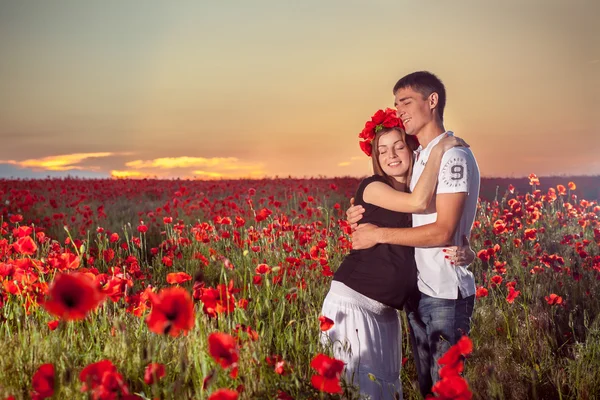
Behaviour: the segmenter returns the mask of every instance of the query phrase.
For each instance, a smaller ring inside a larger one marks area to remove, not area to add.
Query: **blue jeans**
[[[440,367],[437,362],[442,355],[464,335],[469,335],[471,318],[473,312],[475,295],[463,299],[459,293],[459,298],[455,300],[436,298],[420,293],[420,299],[415,299],[406,304],[406,309],[410,326],[410,341],[415,360],[421,394],[425,397],[431,393],[432,386],[439,380],[439,371]]]

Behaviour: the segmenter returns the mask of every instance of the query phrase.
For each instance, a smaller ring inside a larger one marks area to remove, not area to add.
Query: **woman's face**
[[[394,177],[397,181],[406,183],[407,175],[411,162],[411,151],[402,139],[401,133],[397,130],[393,130],[382,134],[379,138],[377,151],[378,153],[378,161],[383,171],[388,175]]]

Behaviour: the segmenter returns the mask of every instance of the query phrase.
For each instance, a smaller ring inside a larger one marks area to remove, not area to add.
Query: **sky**
[[[596,0],[507,0],[503,1],[311,0],[135,1],[61,1],[0,1],[0,177],[42,177],[46,176],[200,178],[363,176],[371,174],[370,160],[359,150],[358,135],[367,119],[378,109],[393,106],[392,88],[399,78],[414,71],[427,70],[442,78],[448,92],[444,126],[471,144],[483,176],[494,177],[600,174],[600,23],[600,2]]]

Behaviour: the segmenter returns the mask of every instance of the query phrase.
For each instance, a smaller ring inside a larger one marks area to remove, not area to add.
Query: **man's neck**
[[[442,123],[439,123],[435,120],[424,126],[416,136],[422,148],[426,148],[434,139],[445,132],[445,129]]]

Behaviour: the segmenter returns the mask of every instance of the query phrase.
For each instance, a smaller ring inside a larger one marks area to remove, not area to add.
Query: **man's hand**
[[[350,203],[351,204],[350,208],[346,211],[347,217],[347,221],[350,225],[353,232],[357,229],[358,223],[359,220],[362,219],[362,215],[365,211],[363,207],[359,205],[360,206],[354,206],[354,198],[351,198]]]
[[[371,224],[368,223],[359,225],[357,229],[352,233],[352,249],[357,250],[364,249],[372,247],[378,243],[378,227]]]

